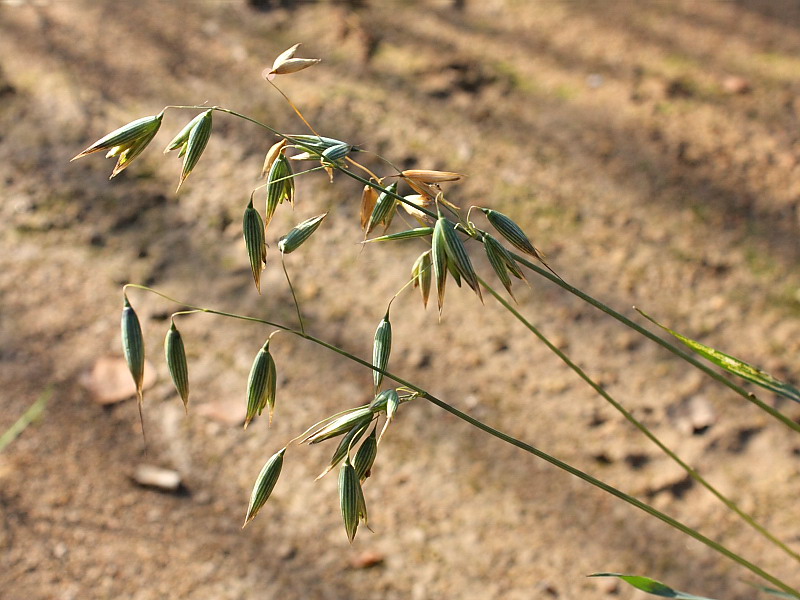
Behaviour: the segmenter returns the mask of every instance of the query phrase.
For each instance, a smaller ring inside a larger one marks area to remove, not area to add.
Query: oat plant
[[[401,293],[417,288],[426,307],[435,285],[437,310],[440,316],[445,308],[447,284],[468,287],[484,303],[492,301],[538,339],[630,423],[738,517],[794,561],[800,562],[800,555],[731,500],[681,458],[538,329],[517,307],[513,286],[533,276],[543,277],[699,370],[798,433],[800,425],[738,384],[735,376],[799,403],[800,391],[753,366],[682,335],[641,312],[669,337],[663,337],[572,285],[545,262],[543,255],[513,218],[487,206],[472,206],[465,213],[453,201],[449,186],[464,177],[456,172],[422,169],[397,169],[389,160],[370,152],[384,166],[380,176],[357,159],[369,149],[319,134],[274,80],[318,64],[320,60],[295,57],[299,43],[280,55],[262,76],[285,100],[309,132],[300,134],[285,133],[253,118],[221,106],[169,105],[153,116],[137,119],[99,139],[74,158],[102,151],[117,159],[111,178],[122,172],[155,139],[167,111],[189,111],[194,113],[166,147],[165,153],[178,149],[182,161],[178,189],[192,173],[211,139],[214,114],[246,120],[263,131],[268,148],[261,173],[266,182],[253,190],[243,207],[243,260],[248,262],[257,294],[262,292],[262,272],[267,266],[266,232],[282,203],[296,204],[296,179],[323,170],[333,182],[336,174],[361,182],[360,220],[364,244],[422,241],[424,249],[403,278]],[[256,479],[244,520],[246,526],[264,506],[279,480],[287,450],[294,445],[330,442],[335,447],[320,476],[339,469],[339,504],[347,538],[352,542],[360,525],[368,522],[364,490],[382,438],[401,406],[415,400],[429,402],[484,432],[537,457],[643,511],[741,565],[767,584],[761,590],[800,599],[798,590],[727,547],[635,497],[473,417],[388,369],[393,340],[389,298],[384,318],[376,325],[372,359],[368,361],[309,333],[283,256],[301,250],[303,245],[323,224],[327,213],[304,220],[280,237],[277,247],[298,318],[295,325],[193,305],[146,286],[130,283],[123,287],[122,339],[124,353],[136,385],[140,414],[143,405],[142,378],[145,351],[141,326],[127,295],[135,290],[147,291],[184,308],[173,314],[165,340],[165,357],[172,380],[187,412],[190,408],[188,368],[184,344],[175,319],[189,313],[202,313],[267,325],[274,329],[260,348],[256,349],[247,385],[245,428],[266,409],[271,422],[278,398],[276,349],[270,345],[275,333],[283,332],[323,347],[373,371],[372,402],[323,418],[286,444],[267,460]],[[674,597],[697,598],[650,579],[634,575],[600,574],[618,576],[648,592]],[[472,257],[483,252],[508,298],[475,269]],[[416,227],[390,232],[395,214],[402,212],[419,223]]]

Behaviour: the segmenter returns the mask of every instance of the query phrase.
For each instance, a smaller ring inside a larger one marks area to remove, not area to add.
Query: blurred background
[[[0,594],[4,599],[155,598],[229,599],[638,598],[642,593],[584,575],[601,570],[645,574],[698,594],[735,599],[752,598],[752,576],[658,522],[533,458],[482,434],[421,400],[404,406],[385,438],[365,492],[373,533],[363,527],[351,546],[341,525],[335,473],[315,483],[334,447],[290,447],[276,492],[256,520],[240,531],[252,484],[265,460],[314,421],[372,398],[370,372],[289,335],[274,338],[279,390],[275,419],[241,430],[249,365],[271,329],[206,315],[183,316],[178,323],[188,350],[191,394],[188,417],[171,385],[161,349],[174,305],[146,292],[130,292],[144,329],[151,374],[144,401],[149,452],[144,452],[135,402],[114,381],[130,377],[120,363],[119,320],[124,282],[148,284],[182,301],[292,324],[296,318],[275,247],[278,236],[305,218],[330,210],[326,223],[301,250],[287,258],[310,332],[362,357],[370,357],[373,334],[392,294],[404,284],[420,248],[412,243],[360,248],[360,185],[316,172],[299,180],[296,207],[281,206],[267,234],[271,247],[260,296],[254,290],[241,233],[242,214],[273,138],[245,121],[215,113],[212,138],[196,169],[176,196],[180,160],[159,151],[197,111],[168,111],[158,139],[131,167],[109,183],[113,162],[98,154],[70,164],[69,159],[108,131],[172,104],[214,104],[243,112],[289,134],[307,131],[261,73],[283,49],[302,41],[300,56],[324,59],[314,68],[276,81],[320,133],[374,150],[403,168],[443,169],[469,175],[446,191],[455,205],[490,205],[518,221],[565,279],[629,315],[635,304],[676,329],[797,383],[800,330],[798,215],[800,183],[800,6],[795,1],[563,2],[510,0],[403,2],[8,0],[0,4],[0,433],[46,392],[52,395],[42,416],[0,453]],[[688,479],[497,305],[451,285],[440,324],[434,306],[424,310],[416,292],[402,295],[393,305],[394,347],[390,368],[471,414],[656,505],[795,584],[798,570]],[[800,439],[744,401],[536,275],[515,287],[521,311],[681,455],[796,550],[800,542],[796,499],[800,493]],[[181,477],[177,491],[142,486],[135,476],[141,463],[167,469]],[[799,407],[759,394],[796,420]],[[478,271],[489,276],[488,262],[476,257]],[[366,165],[391,173],[369,155]]]

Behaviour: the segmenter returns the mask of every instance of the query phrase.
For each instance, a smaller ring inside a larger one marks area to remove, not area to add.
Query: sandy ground
[[[175,305],[143,292],[131,292],[158,380],[145,395],[149,450],[145,457],[134,401],[100,407],[80,379],[102,357],[121,355],[118,335],[123,282],[144,283],[187,302],[289,323],[296,317],[275,250],[276,237],[304,218],[330,210],[326,223],[303,249],[287,259],[311,333],[367,358],[374,330],[420,249],[415,243],[360,249],[359,185],[315,173],[299,181],[295,211],[282,206],[268,232],[271,251],[260,297],[253,288],[241,235],[241,216],[272,138],[248,123],[216,115],[211,143],[178,196],[179,159],[158,152],[194,112],[168,112],[156,145],[110,183],[111,162],[96,155],[71,164],[68,159],[105,132],[171,104],[214,104],[242,111],[289,133],[303,132],[302,124],[259,74],[283,48],[304,41],[303,55],[323,58],[321,65],[280,82],[320,132],[372,149],[404,168],[447,169],[469,175],[447,194],[458,205],[488,204],[516,218],[564,278],[632,317],[634,304],[684,332],[797,383],[800,328],[798,205],[800,198],[800,11],[796,2],[576,2],[466,1],[463,10],[445,2],[273,3],[66,0],[0,3],[0,375],[2,432],[47,388],[53,395],[43,417],[0,454],[0,596],[5,600],[109,598],[254,599],[641,598],[639,591],[584,576],[595,571],[641,572],[695,593],[729,599],[753,598],[752,575],[646,515],[418,400],[400,409],[365,488],[371,523],[349,546],[340,521],[335,474],[315,483],[333,448],[291,447],[275,495],[250,527],[239,530],[252,484],[265,459],[315,420],[370,399],[371,375],[367,370],[290,335],[274,338],[280,392],[273,426],[260,419],[245,431],[209,416],[209,409],[241,411],[251,361],[270,329],[201,314],[179,320],[188,351],[192,393],[188,417],[171,387],[160,347]],[[798,586],[796,564],[741,523],[664,457],[499,306],[450,285],[443,321],[414,294],[401,295],[391,310],[395,340],[390,368],[461,409],[658,506]],[[668,444],[795,550],[800,550],[800,439],[741,398],[539,277],[517,287],[520,310]],[[129,476],[143,462],[179,471],[184,484],[177,494],[138,487]],[[800,407],[762,392],[760,397],[800,421]],[[490,276],[488,262],[475,258],[480,273]],[[369,155],[365,164],[389,171]]]

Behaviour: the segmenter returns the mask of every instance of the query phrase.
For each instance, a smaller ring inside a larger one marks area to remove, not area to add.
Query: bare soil
[[[315,483],[332,447],[291,447],[275,495],[250,527],[240,529],[252,483],[266,458],[317,419],[370,400],[370,372],[289,334],[274,339],[280,392],[274,423],[258,420],[245,431],[208,417],[208,406],[244,403],[249,366],[270,328],[196,314],[178,321],[188,349],[192,394],[188,417],[170,384],[160,347],[175,305],[143,292],[131,292],[158,380],[145,396],[149,449],[145,456],[134,400],[101,407],[79,381],[101,357],[121,355],[118,324],[123,282],[145,283],[186,302],[293,324],[294,310],[275,249],[276,237],[304,218],[330,210],[326,223],[302,250],[287,258],[311,333],[366,358],[389,297],[404,284],[420,247],[406,243],[360,250],[359,185],[316,172],[299,182],[296,209],[282,207],[269,230],[271,250],[260,297],[253,288],[241,235],[241,216],[272,138],[248,123],[216,114],[211,142],[192,176],[175,196],[180,160],[158,150],[195,112],[169,111],[157,141],[123,175],[107,182],[112,163],[97,155],[70,164],[69,159],[105,132],[171,104],[213,104],[244,112],[290,134],[304,132],[303,125],[260,74],[278,53],[296,42],[321,65],[278,82],[320,132],[374,150],[403,168],[446,169],[469,175],[447,193],[459,206],[490,205],[516,218],[564,278],[634,318],[633,304],[688,334],[797,383],[800,345],[799,213],[800,193],[800,5],[790,0],[651,2],[529,2],[509,0],[418,2],[305,3],[72,0],[26,2],[0,2],[0,368],[2,432],[48,387],[53,395],[45,413],[0,455],[0,596],[5,600],[109,598],[275,599],[490,599],[644,597],[636,590],[584,576],[602,570],[645,574],[698,594],[729,599],[753,598],[751,574],[636,510],[418,400],[403,407],[386,437],[365,490],[373,533],[363,528],[350,546],[341,527],[335,474]],[[450,285],[443,320],[414,293],[400,296],[391,311],[396,339],[390,368],[464,410],[661,508],[797,585],[797,565],[742,524],[663,456],[497,304]],[[532,276],[530,288],[517,284],[520,310],[674,449],[794,549],[800,551],[800,442],[795,434],[745,401],[545,280]],[[129,476],[143,462],[179,471],[184,484],[177,494],[138,487]],[[800,419],[800,406],[759,393],[793,419]],[[485,259],[475,259],[481,274],[491,274]],[[388,174],[377,158],[365,163]]]

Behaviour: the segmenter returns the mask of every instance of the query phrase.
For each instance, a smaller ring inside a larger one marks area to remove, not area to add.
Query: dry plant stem
[[[456,417],[497,438],[537,457],[626,502],[669,525],[732,560],[781,590],[799,599],[800,592],[721,544],[707,537],[688,526],[630,495],[528,444],[490,426],[434,396],[425,390],[386,370],[376,367],[369,362],[325,341],[311,335],[273,321],[191,305],[182,302],[152,288],[137,284],[126,284],[123,289],[134,288],[151,292],[171,302],[184,306],[188,309],[215,315],[268,325],[292,334],[328,349],[344,357],[369,369],[380,372],[386,377],[415,392],[421,397]]]
[[[572,370],[668,456],[686,471],[689,476],[709,491],[729,509],[735,513],[763,536],[795,560],[800,561],[800,556],[762,526],[750,515],[739,508],[735,503],[720,492],[698,472],[684,461],[664,444],[650,429],[638,420],[587,374],[509,303],[494,289],[479,277],[478,279],[482,286],[508,311],[538,338]]]
[[[290,99],[273,81],[268,79],[268,83],[276,90],[277,90],[290,106],[297,115],[314,135],[320,137],[317,132],[305,118],[300,111]]]

